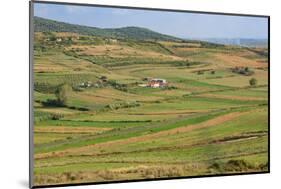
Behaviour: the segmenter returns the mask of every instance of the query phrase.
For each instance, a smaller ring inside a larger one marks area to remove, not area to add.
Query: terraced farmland
[[[89,35],[65,32],[41,32],[35,32],[34,62],[34,184],[38,185],[144,179],[254,172],[268,171],[268,71],[267,54],[258,52],[268,52],[263,48],[247,48],[232,46],[206,44],[198,41],[116,39],[111,37]],[[154,88],[145,86],[148,82],[149,78],[159,78],[167,80],[167,86]],[[253,77],[256,81],[253,85],[249,82]]]

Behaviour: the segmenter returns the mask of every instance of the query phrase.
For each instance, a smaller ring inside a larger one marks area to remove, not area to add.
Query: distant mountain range
[[[234,45],[248,47],[267,47],[268,45],[268,39],[256,39],[238,38],[204,38],[202,39],[196,39],[198,40],[205,41],[213,43],[228,45]]]
[[[103,37],[122,38],[126,38],[138,40],[151,40],[178,41],[182,41],[182,39],[167,35],[156,32],[145,28],[137,27],[131,27],[113,28],[105,29],[94,27],[85,26],[56,21],[39,17],[34,17],[34,28],[35,32],[69,32],[78,33],[84,35],[93,35]]]

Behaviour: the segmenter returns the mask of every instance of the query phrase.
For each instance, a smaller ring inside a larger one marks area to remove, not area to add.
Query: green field
[[[250,48],[204,43],[197,41],[178,41],[177,39],[160,36],[157,40],[115,38],[112,33],[105,35],[82,29],[82,33],[62,32],[48,32],[36,31],[34,38],[34,153],[34,185],[40,185],[144,179],[254,172],[268,172],[268,68],[266,48]],[[147,78],[161,78],[167,80],[168,85],[158,88],[146,87]],[[257,82],[250,84],[252,77]]]

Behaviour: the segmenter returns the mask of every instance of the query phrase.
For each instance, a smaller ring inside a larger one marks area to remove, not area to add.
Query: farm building
[[[164,79],[154,78],[156,79],[152,79],[148,82],[147,87],[157,88],[161,87],[165,87],[167,85],[167,81]]]
[[[80,87],[87,88],[92,86],[92,82],[90,81],[86,81],[88,82],[83,82],[79,84]]]
[[[56,40],[57,42],[61,42],[63,40],[61,38],[57,38]]]

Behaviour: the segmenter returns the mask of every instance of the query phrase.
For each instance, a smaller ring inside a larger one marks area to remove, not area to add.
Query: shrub
[[[89,111],[90,109],[84,107],[80,107],[70,106],[68,108],[70,109],[82,111]]]
[[[214,163],[208,168],[212,169],[221,170],[221,165],[218,163],[216,162]]]
[[[220,172],[234,172],[239,171],[239,172],[243,171],[247,171],[253,169],[255,169],[255,167],[247,162],[243,160],[230,160],[225,163],[222,162],[218,163],[216,162],[212,164],[209,168],[209,169],[213,169],[216,170]]]
[[[170,90],[177,89],[177,87],[173,86],[167,86],[166,89]]]
[[[107,105],[106,108],[112,110],[117,110],[123,108],[128,108],[141,106],[139,105],[141,104],[135,101],[131,101],[133,102],[125,101],[127,102],[124,102],[112,104]]]
[[[254,71],[250,70],[250,68],[248,67],[236,67],[231,69],[233,73],[235,73],[243,75],[249,76],[254,74]]]
[[[77,179],[77,175],[73,174],[75,173],[66,172],[65,174],[64,172],[64,176],[65,176],[67,180],[69,180],[73,181]]]
[[[101,170],[103,171],[99,171],[98,174],[99,176],[106,180],[113,180],[116,176],[114,172],[107,170]]]
[[[56,37],[54,35],[50,35],[52,36],[49,36],[49,40],[52,41],[56,41]]]
[[[50,107],[57,107],[64,106],[59,102],[57,101],[59,100],[53,99],[47,99],[46,101],[42,101],[41,103],[43,106]]]
[[[243,160],[229,160],[225,165],[225,170],[228,171],[243,171],[253,168],[253,166]]]
[[[52,114],[51,119],[54,120],[58,120],[64,117],[62,114]]]
[[[147,169],[143,169],[139,170],[140,174],[145,178],[151,178],[168,177],[174,177],[183,176],[185,173],[185,169],[182,167],[175,166],[171,167],[158,167]]]
[[[252,77],[249,81],[250,86],[256,86],[257,84],[257,79],[253,78]]]
[[[108,80],[107,79],[107,77],[105,76],[101,76],[100,79],[104,81]]]
[[[126,84],[122,84],[116,83],[118,82],[114,80],[110,80],[106,82],[108,83],[107,84],[118,90],[124,91],[127,92],[128,91],[127,86]]]
[[[268,170],[268,162],[264,164],[260,164],[259,167],[260,169],[264,171],[267,170]]]
[[[204,74],[204,71],[201,70],[196,73],[199,75],[200,75]]]
[[[37,122],[38,122],[50,119],[62,118],[63,116],[63,114],[55,115],[57,114],[45,112],[35,111],[34,114],[34,121]]]

